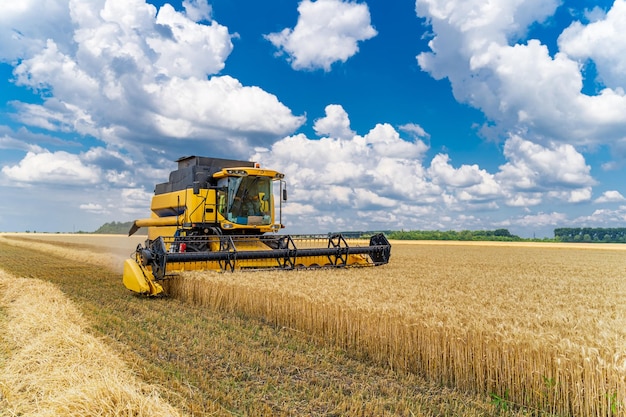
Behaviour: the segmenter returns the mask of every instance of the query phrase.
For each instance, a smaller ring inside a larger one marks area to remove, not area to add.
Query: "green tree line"
[[[617,243],[626,243],[626,228],[558,228],[554,230],[555,240],[566,242],[594,242]]]
[[[522,239],[518,236],[511,234],[508,229],[497,229],[495,230],[484,230],[472,231],[468,230],[458,231],[421,231],[417,230],[411,231],[393,231],[388,234],[388,238],[396,240],[446,240],[469,241],[521,241]]]
[[[126,222],[118,222],[114,221],[112,222],[103,224],[102,226],[92,233],[99,234],[128,234],[129,231],[133,223],[132,221]],[[139,234],[143,234],[147,233],[147,229],[143,228],[138,231]]]

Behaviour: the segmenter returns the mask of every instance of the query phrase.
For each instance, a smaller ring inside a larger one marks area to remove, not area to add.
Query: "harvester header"
[[[290,269],[323,267],[374,266],[388,263],[391,247],[383,233],[371,237],[368,245],[354,244],[340,234],[295,236],[275,234],[282,228],[282,206],[287,198],[286,185],[283,174],[274,170],[261,168],[259,164],[254,162],[193,156],[177,159],[178,168],[170,173],[168,182],[156,184],[151,204],[151,214],[149,218],[135,220],[129,232],[130,236],[142,227],[148,227],[148,238],[143,246],[139,244],[131,259],[125,260],[123,280],[126,287],[134,292],[156,296],[164,291],[159,282],[185,270],[207,270],[226,271],[267,268]]]

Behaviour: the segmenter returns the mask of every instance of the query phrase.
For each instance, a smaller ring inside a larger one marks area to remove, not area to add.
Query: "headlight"
[[[248,174],[247,171],[243,170],[227,169],[227,173],[230,175],[245,176],[249,175]]]

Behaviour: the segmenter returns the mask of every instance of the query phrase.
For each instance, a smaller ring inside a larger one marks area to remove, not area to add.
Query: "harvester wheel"
[[[198,228],[187,233],[187,237],[190,239],[185,239],[186,244],[187,248],[187,252],[205,252],[210,250],[210,240],[212,236],[221,236],[221,231],[217,228],[211,227],[200,230]]]
[[[203,239],[203,240],[198,239],[187,243],[187,251],[190,252],[200,252],[207,251],[208,249],[208,241]]]

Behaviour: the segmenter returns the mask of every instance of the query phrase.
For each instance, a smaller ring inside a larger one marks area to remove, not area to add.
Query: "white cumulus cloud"
[[[610,10],[595,21],[585,25],[580,22],[575,22],[561,34],[558,40],[559,48],[569,56],[581,62],[592,60],[595,64],[599,77],[603,84],[612,89],[626,88],[626,45],[626,40],[623,35],[624,27],[626,27],[626,0],[616,0]]]
[[[549,213],[541,212],[539,213],[526,215],[514,220],[516,224],[527,227],[536,227],[549,226],[558,227],[564,223],[568,221],[568,216],[563,213],[553,212]]]
[[[186,16],[190,19],[196,22],[206,20],[210,20],[212,15],[212,6],[208,4],[207,0],[183,0],[183,7],[185,8]]]
[[[332,64],[339,61],[345,62],[359,51],[358,43],[369,39],[377,35],[377,31],[371,26],[369,9],[367,4],[340,0],[304,0],[298,5],[299,19],[294,29],[286,28],[280,32],[264,35],[281,53],[286,53],[293,68],[297,70],[306,69],[311,70],[321,68],[326,71],[330,71]]]
[[[417,15],[427,18],[432,27],[434,36],[429,43],[430,51],[420,53],[417,58],[420,67],[437,79],[448,78],[458,101],[467,103],[481,110],[491,122],[485,125],[483,133],[488,136],[506,137],[509,133],[519,131],[528,132],[528,140],[546,145],[553,141],[578,145],[607,144],[623,138],[626,127],[626,97],[624,93],[624,38],[618,29],[624,21],[624,0],[617,0],[605,18],[585,26],[577,22],[564,32],[559,40],[560,51],[552,56],[546,45],[535,39],[520,42],[531,23],[540,23],[553,14],[560,2],[539,0],[524,1],[497,0],[488,2],[481,0],[416,0]],[[589,58],[595,62],[601,77],[608,87],[591,96],[583,93],[582,66]]]
[[[605,191],[602,195],[595,200],[593,201],[596,203],[610,203],[621,202],[626,201],[626,199],[619,191],[615,190],[608,190],[610,191]]]
[[[553,144],[547,147],[532,142],[515,135],[508,139],[504,148],[504,153],[509,161],[500,167],[500,171],[496,175],[496,179],[503,184],[510,194],[509,200],[511,205],[517,205],[521,198],[527,200],[529,196],[520,197],[519,193],[526,194],[530,193],[531,201],[538,203],[536,192],[549,192],[553,197],[569,201],[584,201],[590,198],[590,186],[596,183],[590,175],[590,168],[586,163],[583,155],[576,151],[572,145],[564,144]]]
[[[349,139],[356,133],[352,131],[350,127],[350,121],[348,115],[341,105],[329,105],[325,108],[326,116],[315,121],[314,128],[315,132],[320,136],[327,135],[333,137],[344,139]]]
[[[99,214],[105,213],[107,211],[100,204],[96,203],[85,203],[79,205],[79,209],[90,213]]]
[[[255,86],[245,86],[232,77],[219,75],[233,48],[228,28],[210,19],[211,9],[206,0],[185,1],[185,12],[176,11],[169,3],[158,9],[142,0],[99,0],[88,3],[77,0],[46,2],[44,8],[59,17],[59,24],[69,32],[70,36],[50,25],[37,28],[40,18],[31,19],[39,10],[38,2],[21,2],[22,7],[11,7],[11,32],[0,28],[0,60],[16,62],[14,71],[16,83],[40,93],[44,99],[42,104],[14,102],[15,118],[26,125],[54,131],[74,132],[95,137],[107,145],[126,150],[141,160],[156,149],[178,154],[180,146],[193,146],[200,153],[208,153],[226,142],[233,146],[227,152],[230,156],[243,157],[252,143],[267,145],[277,138],[291,133],[304,123],[304,117],[295,115],[273,95]],[[13,34],[18,33],[24,38],[22,46],[13,47]]]
[[[11,179],[20,182],[29,183],[86,185],[100,182],[100,170],[98,166],[84,164],[77,155],[68,153],[63,151],[53,153],[49,152],[39,152],[41,153],[28,152],[18,165],[2,167],[2,172]]]

